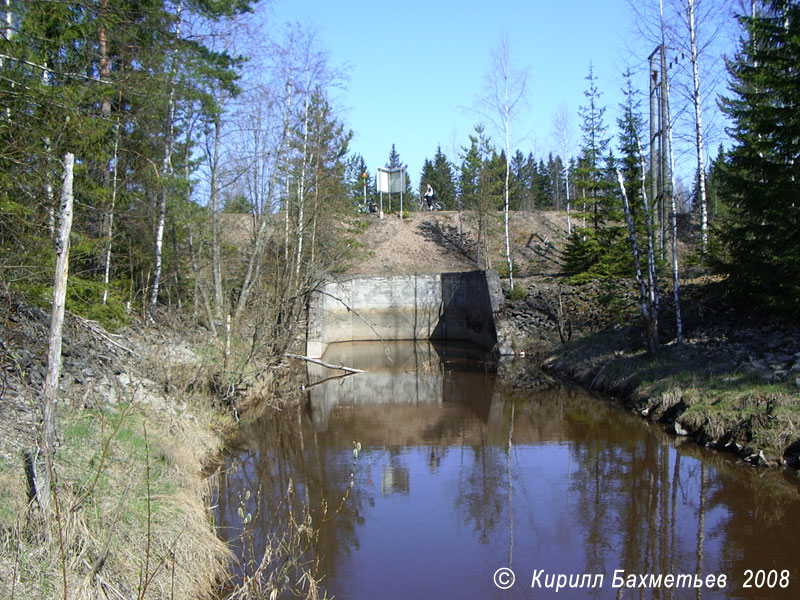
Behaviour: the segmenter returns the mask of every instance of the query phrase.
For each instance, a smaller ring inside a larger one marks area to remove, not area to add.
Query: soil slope
[[[459,213],[455,211],[415,212],[402,219],[396,214],[385,215],[381,220],[376,213],[364,216],[370,224],[360,238],[366,256],[347,270],[352,274],[368,274],[465,271],[479,268],[477,247],[478,231],[476,216],[470,213]],[[567,225],[565,213],[552,211],[543,211],[532,213],[513,213],[509,225],[516,274],[521,276],[558,272],[559,248],[566,236]],[[502,213],[494,213],[487,218],[487,229],[490,234],[488,266],[503,269],[504,258]],[[485,268],[487,260],[484,256],[481,261]]]

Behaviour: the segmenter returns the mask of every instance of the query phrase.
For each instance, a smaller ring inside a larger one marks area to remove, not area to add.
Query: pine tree
[[[763,3],[762,12],[741,19],[750,37],[742,40],[738,54],[728,67],[732,78],[730,96],[722,100],[722,108],[733,122],[730,133],[737,144],[728,152],[724,164],[720,165],[722,190],[733,212],[722,228],[722,239],[729,254],[720,261],[738,292],[749,301],[800,314],[800,168],[800,89],[797,85],[797,66],[800,62],[800,4],[795,0],[775,0]]]

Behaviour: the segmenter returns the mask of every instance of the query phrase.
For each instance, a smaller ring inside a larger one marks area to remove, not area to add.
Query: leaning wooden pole
[[[64,167],[58,231],[55,243],[57,259],[55,273],[47,361],[47,369],[43,393],[43,420],[41,442],[42,450],[49,467],[55,452],[55,404],[60,373],[62,345],[62,331],[64,318],[71,230],[73,214],[73,179],[74,155],[68,152],[64,157]],[[47,506],[49,502],[50,475],[51,469],[47,467],[44,471],[44,485],[40,486],[39,501],[43,506]]]

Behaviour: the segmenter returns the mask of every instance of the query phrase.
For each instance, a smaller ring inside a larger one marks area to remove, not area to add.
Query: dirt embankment
[[[26,454],[36,456],[42,383],[45,376],[49,315],[38,308],[4,295],[0,317],[0,598],[73,598],[206,598],[219,578],[225,577],[229,551],[217,537],[208,517],[209,483],[202,470],[207,460],[218,453],[222,434],[232,423],[210,407],[194,387],[202,375],[204,361],[193,342],[190,326],[151,332],[131,327],[124,336],[110,334],[94,323],[68,314],[65,321],[63,355],[57,410],[57,448],[54,496],[59,511],[54,521],[42,519],[33,493]],[[44,463],[33,461],[40,473]]]
[[[444,211],[429,212],[414,212],[401,219],[398,214],[385,215],[383,219],[379,219],[377,213],[363,216],[369,225],[359,239],[363,247],[363,257],[349,268],[348,273],[369,274],[440,272],[464,271],[487,268],[505,269],[503,225],[501,212],[485,216],[485,230],[489,232],[481,256],[478,251],[478,218],[470,212]],[[517,275],[524,276],[545,273],[556,273],[559,269],[559,249],[566,237],[566,215],[552,210],[527,213],[512,213],[509,225],[513,259]]]

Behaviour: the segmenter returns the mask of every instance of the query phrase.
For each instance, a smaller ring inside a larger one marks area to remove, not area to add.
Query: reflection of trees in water
[[[694,564],[675,565],[687,553],[676,533],[678,529],[676,520],[688,518],[679,488],[680,457],[656,435],[641,436],[631,431],[631,421],[626,418],[597,419],[583,412],[586,407],[572,405],[567,421],[573,443],[572,455],[577,467],[570,489],[575,499],[575,513],[582,523],[587,572],[612,573],[614,569],[624,569],[625,573],[669,573],[677,570],[694,572]],[[625,590],[625,597],[648,597],[650,590]],[[664,589],[664,597],[669,597],[670,591]]]
[[[320,571],[332,577],[338,562],[335,556],[357,545],[355,525],[363,520],[362,511],[364,504],[374,505],[374,500],[363,488],[355,485],[343,504],[342,499],[349,485],[353,464],[352,449],[330,449],[320,444],[303,410],[293,408],[277,413],[271,413],[244,427],[238,443],[242,464],[221,477],[218,500],[218,517],[221,535],[230,541],[240,560],[248,555],[236,538],[243,525],[237,513],[242,490],[253,490],[243,510],[254,515],[249,526],[253,541],[254,559],[259,561],[267,540],[282,537],[291,526],[290,514],[302,515],[307,511],[312,517],[312,526],[319,527],[315,545],[304,559],[305,564],[316,562]]]
[[[505,538],[511,525],[510,498],[523,497],[527,476],[516,470],[524,467],[525,453],[517,454],[517,447],[544,441],[569,441],[570,456],[568,497],[563,500],[574,523],[564,523],[564,527],[579,534],[570,544],[583,548],[585,559],[573,568],[589,573],[606,573],[609,579],[615,568],[630,573],[726,573],[731,581],[727,591],[743,597],[742,574],[746,568],[791,569],[791,532],[800,530],[800,507],[796,486],[788,486],[779,473],[763,473],[688,444],[677,452],[657,431],[643,435],[638,420],[593,399],[581,399],[568,393],[549,392],[512,400],[516,409],[512,448],[509,442],[511,402],[498,392],[490,409],[455,412],[459,419],[441,418],[422,423],[416,438],[428,441],[426,468],[437,474],[444,457],[460,466],[452,501],[461,520],[473,529],[481,545]],[[338,507],[351,478],[352,456],[349,440],[358,440],[364,419],[338,419],[335,428],[317,438],[307,413],[299,409],[268,415],[244,428],[238,456],[242,464],[221,478],[217,512],[222,537],[233,538],[242,525],[237,513],[240,490],[252,490],[246,509],[254,515],[253,529],[256,546],[285,525],[289,506],[298,515],[307,505],[317,525],[327,502],[329,517]],[[365,486],[368,476],[382,484],[382,470],[370,471],[370,451],[366,447],[359,458],[353,490],[337,515],[323,524],[308,559],[319,561],[319,569],[332,581],[337,580],[337,565],[349,563],[341,558],[359,547],[356,529],[376,502],[373,482]],[[384,488],[395,494],[408,491],[402,448],[389,449],[391,479]],[[625,598],[687,597],[687,591],[637,589],[620,590]],[[531,516],[531,508],[519,502],[516,513]],[[510,489],[509,466],[519,478]],[[472,379],[470,389],[475,389],[480,379]],[[296,492],[287,495],[290,480]]]
[[[567,408],[566,423],[572,443],[572,457],[577,466],[570,489],[584,539],[587,571],[609,573],[618,568],[630,573],[725,573],[729,580],[728,593],[745,597],[758,597],[759,591],[741,589],[745,569],[783,570],[795,565],[787,546],[787,531],[800,531],[800,503],[797,484],[789,487],[778,473],[760,472],[739,462],[688,445],[677,451],[657,435],[632,436],[626,419],[596,419],[584,412],[578,403]],[[619,590],[624,597],[650,598],[652,590]],[[791,590],[770,590],[770,597],[793,597]],[[680,591],[663,589],[658,597],[680,597]],[[690,593],[698,598],[710,591],[703,588]]]
[[[461,446],[459,475],[455,500],[455,508],[463,517],[465,524],[472,523],[474,531],[478,534],[478,540],[483,544],[488,544],[490,535],[501,520],[501,516],[507,503],[505,495],[506,471],[505,465],[506,457],[503,449],[490,444],[487,429],[482,426],[480,434],[482,444],[471,446]]]

